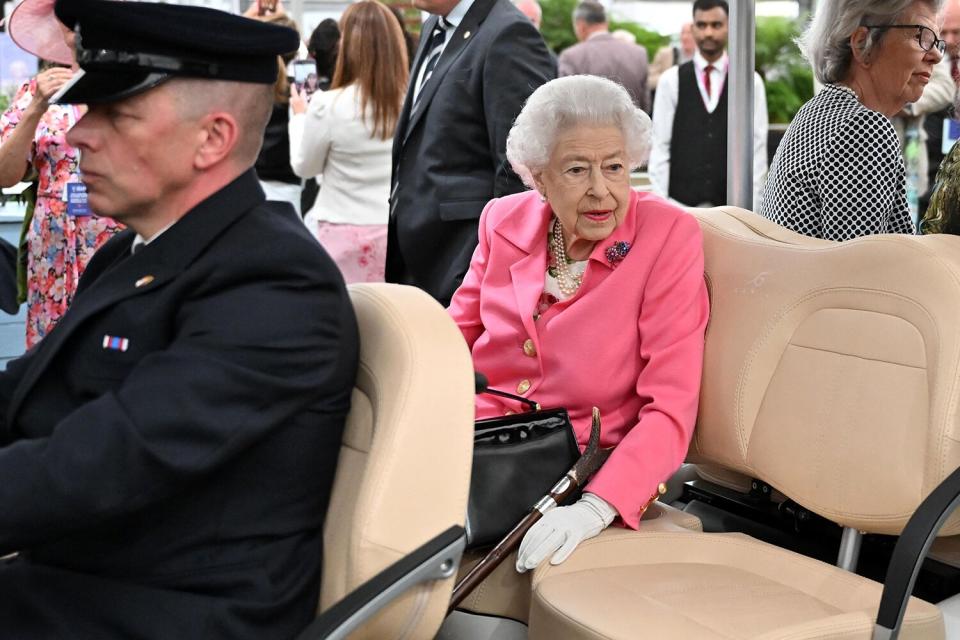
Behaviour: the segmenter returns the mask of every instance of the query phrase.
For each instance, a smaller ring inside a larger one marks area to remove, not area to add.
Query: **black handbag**
[[[581,454],[566,409],[560,408],[543,410],[532,400],[491,389],[484,389],[488,393],[510,398],[536,408],[529,412],[475,421],[473,461],[466,525],[467,548],[478,548],[494,544],[504,537],[571,468]],[[565,503],[574,502],[580,495],[572,495]]]

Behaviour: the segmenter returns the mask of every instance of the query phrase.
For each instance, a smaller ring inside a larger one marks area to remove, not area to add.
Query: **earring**
[[[547,200],[547,198],[545,194],[541,193],[539,197],[539,199],[541,203],[545,203]]]

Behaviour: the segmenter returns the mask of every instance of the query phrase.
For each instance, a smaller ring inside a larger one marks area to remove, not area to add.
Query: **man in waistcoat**
[[[686,206],[717,206],[727,203],[727,125],[728,101],[727,80],[729,61],[726,51],[729,12],[726,0],[695,0],[693,7],[693,34],[697,47],[693,60],[667,70],[661,76],[655,100],[653,122],[653,141],[649,163],[649,174],[654,192]],[[754,74],[754,205],[758,204],[767,168],[767,111],[764,85],[758,74]]]

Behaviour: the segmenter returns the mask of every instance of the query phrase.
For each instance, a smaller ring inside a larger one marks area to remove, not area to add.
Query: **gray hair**
[[[804,55],[811,63],[817,80],[825,84],[836,83],[844,79],[851,65],[853,54],[850,44],[850,37],[858,27],[866,25],[885,25],[894,23],[900,15],[912,5],[915,0],[826,0],[819,3],[816,14],[797,43]],[[862,54],[868,55],[879,42],[884,32],[880,30],[869,29]],[[935,13],[939,13],[944,0],[919,0],[933,9]]]
[[[651,121],[646,113],[635,106],[627,91],[620,85],[606,78],[587,75],[573,75],[552,80],[542,85],[531,94],[507,136],[506,155],[514,170],[528,187],[535,188],[533,174],[539,174],[547,165],[558,133],[577,125],[614,126],[621,130],[630,170],[635,169],[645,162],[650,146]]]
[[[274,101],[274,85],[222,80],[215,80],[187,77],[174,77],[165,83],[173,93],[178,105],[180,117],[184,119],[198,119],[210,112],[220,110],[229,112],[237,119],[239,135],[234,154],[243,164],[252,163],[256,160],[262,145],[265,130],[272,112]]]
[[[602,24],[607,22],[604,6],[600,3],[593,0],[585,0],[578,4],[573,13],[573,22],[583,21],[589,24]]]

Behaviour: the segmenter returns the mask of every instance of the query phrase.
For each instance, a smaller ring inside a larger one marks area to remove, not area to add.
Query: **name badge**
[[[954,143],[960,138],[960,122],[951,118],[944,118],[942,134],[942,143],[941,152],[946,156],[952,148]]]
[[[65,196],[67,208],[67,214],[70,216],[79,217],[92,215],[88,202],[87,186],[81,182],[67,183]]]

